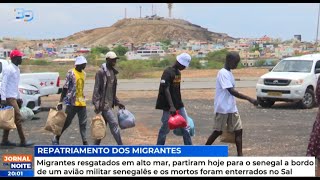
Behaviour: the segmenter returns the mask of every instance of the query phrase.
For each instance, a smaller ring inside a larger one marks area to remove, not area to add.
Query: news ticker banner
[[[176,176],[192,177],[233,176],[278,176],[315,177],[315,157],[232,157],[228,156],[228,146],[221,145],[207,146],[193,146],[34,146],[34,155],[28,154],[2,154],[2,160],[3,166],[7,168],[0,171],[0,177],[102,177],[136,177],[151,176],[155,177]]]

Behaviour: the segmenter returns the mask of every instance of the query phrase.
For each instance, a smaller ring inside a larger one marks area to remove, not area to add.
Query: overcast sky
[[[236,38],[246,37],[253,38],[261,37],[267,35],[273,38],[280,38],[283,40],[291,39],[294,35],[298,34],[302,35],[302,41],[315,41],[316,35],[319,3],[284,3],[278,4],[274,3],[177,3],[173,5],[172,14],[173,18],[183,19],[206,28],[211,31],[225,33]],[[0,3],[0,37],[21,37],[31,39],[54,38],[60,38],[68,36],[80,31],[100,27],[106,27],[125,17],[125,9],[128,18],[136,18],[140,17],[140,5],[142,8],[142,17],[152,14],[152,9],[157,15],[168,18],[168,9],[166,3],[72,3],[61,4],[45,3],[39,3],[35,4],[31,3]],[[29,22],[19,21],[16,20],[17,12],[13,12],[15,8],[22,8],[33,11],[33,20]]]

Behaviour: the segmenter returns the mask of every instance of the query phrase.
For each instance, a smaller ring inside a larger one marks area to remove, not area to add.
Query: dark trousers
[[[22,118],[20,113],[20,109],[15,98],[7,98],[6,101],[7,105],[12,106],[14,109],[15,118],[15,122],[20,139],[21,143],[25,143],[26,141],[23,130],[22,125]],[[7,142],[8,140],[10,130],[3,130],[3,133],[2,142]]]
[[[87,115],[86,106],[73,106],[70,105],[66,106],[66,111],[65,111],[67,115],[65,123],[60,136],[57,136],[58,140],[59,139],[63,132],[71,125],[72,121],[74,118],[76,114],[78,114],[79,124],[82,141],[87,141],[86,135],[87,125]]]

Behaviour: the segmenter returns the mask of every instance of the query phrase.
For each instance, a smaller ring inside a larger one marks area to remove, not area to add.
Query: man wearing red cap
[[[34,144],[30,141],[26,141],[26,139],[23,131],[21,118],[20,109],[22,103],[19,92],[18,87],[20,79],[20,70],[18,66],[22,63],[22,59],[23,53],[15,49],[10,53],[11,63],[6,67],[8,68],[3,69],[3,73],[1,91],[1,105],[4,105],[13,106],[15,115],[15,122],[20,139],[20,144],[18,144],[19,146],[24,147],[33,145]],[[9,134],[9,130],[4,130],[3,133],[2,141],[0,145],[3,146],[16,146],[17,144],[9,141],[8,138]]]

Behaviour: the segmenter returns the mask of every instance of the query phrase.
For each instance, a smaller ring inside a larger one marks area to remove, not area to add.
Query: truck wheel
[[[308,88],[306,91],[304,96],[302,100],[299,102],[301,107],[304,109],[309,109],[314,107],[315,105],[315,95],[313,90]]]
[[[276,101],[268,100],[262,100],[259,98],[257,98],[258,101],[260,106],[264,108],[269,108],[273,106],[275,102]]]

